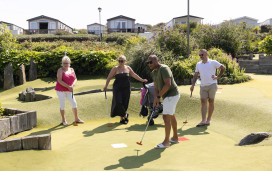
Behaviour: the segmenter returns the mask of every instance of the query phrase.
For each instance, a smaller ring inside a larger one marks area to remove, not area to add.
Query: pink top
[[[64,72],[63,71],[62,77],[62,81],[66,83],[67,85],[71,86],[73,83],[76,77],[75,76],[74,70],[72,68],[71,71],[72,69],[71,74],[67,74]],[[57,81],[57,83],[55,89],[55,90],[60,91],[69,91],[68,88],[67,88],[63,86]]]
[[[142,102],[144,98],[146,91],[146,89],[144,88],[142,88],[141,97],[140,101],[140,105],[142,105]]]

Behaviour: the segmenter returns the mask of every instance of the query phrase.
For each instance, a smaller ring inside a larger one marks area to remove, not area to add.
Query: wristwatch
[[[162,96],[158,96],[156,97],[160,99],[161,97]]]

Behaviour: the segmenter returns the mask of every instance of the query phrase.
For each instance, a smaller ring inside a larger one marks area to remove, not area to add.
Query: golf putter
[[[108,127],[112,127],[112,126],[109,122],[109,115],[108,108],[107,97],[106,92],[105,90],[105,94],[106,104],[106,112],[108,116]]]
[[[149,125],[150,121],[152,118],[154,112],[156,110],[153,110],[153,112],[152,112],[147,124],[146,128],[145,129],[144,133],[140,142],[136,142],[136,144],[141,145],[142,145],[142,142],[145,135],[147,129]]]
[[[186,116],[186,121],[183,122],[183,124],[187,124],[189,122],[187,120],[188,116],[188,112]],[[190,99],[192,96],[192,90],[191,92]]]

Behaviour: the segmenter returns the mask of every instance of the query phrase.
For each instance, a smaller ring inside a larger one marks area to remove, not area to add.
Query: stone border
[[[37,115],[36,111],[24,111],[16,109],[10,108],[5,108],[4,114],[14,114],[13,116],[9,116],[5,118],[0,119],[0,140],[4,139],[9,136],[12,135],[16,134],[20,132],[32,129],[32,128],[36,127],[37,123]]]
[[[33,150],[31,149],[38,150],[51,150],[51,134],[41,134],[43,135],[28,136],[20,138],[11,139],[7,140],[0,140],[0,153],[3,152],[8,152],[22,150]]]

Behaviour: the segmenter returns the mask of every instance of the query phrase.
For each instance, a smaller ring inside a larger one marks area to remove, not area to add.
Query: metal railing
[[[144,29],[131,28],[127,28],[123,29],[124,28],[120,29],[122,28],[112,28],[114,29],[109,29],[107,30],[109,34],[110,33],[116,32],[127,33],[144,33]]]

